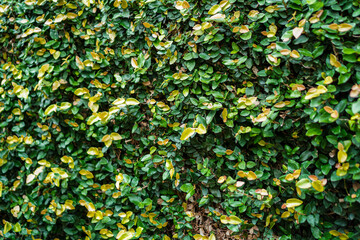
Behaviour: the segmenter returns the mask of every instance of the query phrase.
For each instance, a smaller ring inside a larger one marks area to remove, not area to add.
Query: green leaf
[[[182,191],[187,193],[193,190],[194,190],[194,188],[192,184],[190,183],[185,183],[187,184],[183,184],[180,188]]]

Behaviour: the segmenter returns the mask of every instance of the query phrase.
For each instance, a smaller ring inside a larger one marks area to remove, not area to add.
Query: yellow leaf
[[[233,152],[233,150],[228,149],[224,152],[228,155],[231,155]]]
[[[207,240],[208,238],[203,236],[199,234],[197,234],[192,237],[196,240]]]
[[[294,58],[300,58],[300,55],[298,51],[294,50],[292,50],[290,54],[291,57]]]
[[[288,199],[286,202],[286,206],[287,208],[291,208],[299,206],[304,202],[300,200],[295,198],[290,198],[292,199]]]
[[[347,157],[347,153],[343,150],[339,150],[337,154],[339,164],[340,163],[344,163],[346,161]]]
[[[216,240],[216,238],[214,234],[211,234],[209,238],[209,240]]]
[[[122,0],[121,5],[122,8],[125,9],[128,7],[128,4],[126,0]]]
[[[77,64],[77,65],[80,70],[83,70],[85,67],[83,63],[77,55],[75,59]]]
[[[215,20],[225,19],[225,15],[223,14],[216,14],[211,17],[210,18],[210,19]]]
[[[319,192],[323,192],[324,190],[324,186],[323,186],[321,181],[319,180],[315,180],[317,181],[312,182],[312,187]]]
[[[67,18],[71,19],[75,19],[78,15],[76,13],[68,12],[66,15]]]
[[[205,134],[207,132],[206,127],[202,124],[198,124],[200,125],[196,128],[196,132],[200,134]]]
[[[247,26],[243,25],[242,25],[240,29],[240,33],[245,33],[249,32],[249,28]]]
[[[34,5],[36,2],[36,0],[26,0],[25,3],[27,5]]]
[[[249,171],[247,177],[248,180],[256,180],[257,179],[257,175],[252,171]]]
[[[99,150],[98,149],[94,147],[90,147],[87,152],[87,154],[92,155],[98,155],[99,154]]]
[[[138,64],[135,58],[131,58],[131,63],[132,67],[136,68],[134,69],[138,68]]]
[[[110,135],[112,140],[121,140],[122,138],[120,134],[118,133],[111,133]]]
[[[330,64],[333,66],[339,68],[337,67],[341,67],[341,63],[337,61],[337,59],[335,55],[334,54],[330,54]]]
[[[288,211],[286,211],[282,213],[281,218],[288,218],[290,216],[290,212]]]
[[[26,184],[30,183],[31,182],[35,179],[36,176],[33,174],[29,174],[26,179]]]
[[[280,53],[283,55],[288,55],[292,52],[288,49],[283,49],[279,51],[281,52]]]
[[[195,132],[194,128],[185,128],[180,138],[180,140],[186,140],[192,136],[192,135],[196,133]]]
[[[115,0],[114,4],[112,5],[115,7],[119,7],[121,2],[121,0]]]
[[[226,123],[227,122],[227,118],[228,112],[226,108],[224,108],[222,112],[222,114],[223,122]]]
[[[219,5],[216,5],[212,6],[208,12],[209,15],[213,15],[221,11],[221,7]]]
[[[311,187],[311,184],[309,179],[305,178],[304,178],[300,180],[296,183],[296,186],[302,189],[307,189]]]
[[[132,238],[135,234],[129,231],[122,230],[117,234],[116,239],[121,240],[128,240]]]
[[[38,78],[42,78],[45,74],[45,72],[49,69],[50,65],[48,64],[43,64],[45,65],[41,65],[43,66],[39,69]]]
[[[143,23],[143,24],[145,28],[150,28],[152,25],[146,22]]]
[[[90,7],[90,0],[82,0],[83,4],[87,6],[85,7]]]
[[[343,24],[339,24],[338,27],[338,31],[340,32],[344,32],[348,31],[352,29],[352,26],[351,25],[346,23],[341,23]]]
[[[56,112],[57,108],[57,105],[55,104],[50,105],[47,109],[46,109],[44,114],[47,115],[48,115],[53,112]]]
[[[4,220],[5,222],[3,233],[5,234],[11,230],[12,228],[12,224],[11,223]]]
[[[296,39],[300,37],[304,29],[303,27],[295,27],[293,30],[293,35]]]
[[[20,232],[21,230],[21,226],[19,222],[17,222],[14,226],[14,227],[13,231],[16,232]]]
[[[141,103],[137,100],[133,98],[128,98],[126,101],[126,105],[137,105]]]
[[[243,222],[242,221],[242,220],[236,216],[232,215],[228,217],[228,216],[223,215],[220,217],[220,221],[225,224],[228,224],[237,225]]]

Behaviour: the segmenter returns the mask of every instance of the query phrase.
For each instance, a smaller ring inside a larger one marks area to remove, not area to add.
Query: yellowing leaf
[[[11,223],[4,220],[5,223],[3,233],[5,234],[11,230],[12,228],[12,224]]]
[[[216,240],[216,238],[214,234],[211,234],[209,238],[209,240]]]
[[[30,183],[31,182],[35,179],[36,176],[33,174],[29,174],[26,179],[26,184]]]
[[[225,15],[223,14],[216,14],[211,17],[209,18],[212,20],[220,20],[225,19]]]
[[[324,190],[324,186],[323,186],[321,181],[319,180],[315,180],[317,181],[312,182],[312,187],[319,192],[323,192]]]
[[[129,239],[133,238],[133,237],[135,234],[129,231],[122,230],[117,234],[116,239],[121,240],[129,240]]]
[[[237,225],[243,222],[242,221],[242,220],[236,216],[234,215],[228,216],[230,217],[223,215],[220,217],[220,221],[225,224],[228,224]]]
[[[292,199],[288,199],[286,202],[286,206],[287,208],[291,208],[299,206],[304,202],[300,200],[295,198],[290,198]]]
[[[137,105],[141,103],[137,100],[133,98],[128,98],[126,101],[126,105]]]
[[[226,123],[227,122],[227,118],[228,112],[226,108],[224,108],[222,112],[222,114],[223,122]]]
[[[296,39],[300,37],[304,29],[303,27],[295,27],[293,30],[293,35]]]
[[[300,55],[298,51],[294,50],[292,50],[290,54],[291,57],[294,58],[300,58]]]
[[[111,133],[110,135],[112,140],[121,140],[122,138],[120,134],[118,133]]]
[[[281,218],[288,218],[290,216],[290,212],[288,211],[286,211],[282,213]]]
[[[338,162],[340,163],[344,163],[346,161],[347,157],[347,153],[343,150],[339,150],[337,154]]]
[[[311,187],[312,186],[309,179],[305,178],[304,178],[300,180],[296,183],[296,186],[302,189],[307,189]]]
[[[136,68],[134,69],[138,68],[138,64],[135,58],[131,58],[131,63],[132,67]]]
[[[247,177],[248,180],[256,180],[257,179],[257,175],[252,171],[249,171]]]
[[[94,147],[90,147],[87,152],[87,154],[92,155],[98,155],[99,154],[99,150],[98,149]]]
[[[48,64],[43,64],[45,65],[41,65],[43,66],[39,69],[38,78],[42,78],[45,74],[45,72],[49,69],[50,65]]]
[[[216,5],[212,6],[208,12],[209,15],[213,15],[221,11],[221,7],[219,5]]]
[[[281,52],[280,53],[283,55],[288,55],[292,52],[288,49],[283,49],[279,51]]]
[[[184,129],[184,130],[180,138],[180,140],[186,140],[192,136],[192,135],[196,133],[195,132],[194,128],[188,128]]]
[[[339,68],[337,67],[341,67],[341,63],[337,61],[337,59],[335,55],[334,54],[330,54],[330,64],[333,66]]]
[[[200,125],[196,128],[196,132],[200,134],[205,134],[207,132],[206,127],[202,124],[198,124]]]
[[[57,109],[57,105],[55,104],[53,104],[48,107],[47,108],[44,113],[45,115],[49,115],[51,113],[56,111]]]
[[[343,24],[339,24],[338,27],[338,31],[340,32],[344,32],[348,31],[352,29],[352,26],[351,25],[346,23],[341,23]]]
[[[143,23],[143,24],[145,28],[150,28],[152,25],[146,22]]]

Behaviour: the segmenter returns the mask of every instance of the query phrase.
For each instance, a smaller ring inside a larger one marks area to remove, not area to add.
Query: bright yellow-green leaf
[[[346,162],[347,158],[347,153],[343,150],[339,150],[337,154],[338,160],[339,163],[343,163]]]
[[[55,104],[50,105],[47,109],[46,109],[44,114],[46,115],[50,115],[49,114],[56,111],[57,109],[57,105]]]
[[[313,182],[312,183],[313,188],[319,192],[323,192],[324,190],[324,186],[323,186],[321,181],[319,180],[317,180]]]
[[[207,132],[206,127],[202,124],[198,124],[200,125],[196,128],[196,132],[200,134],[205,134]]]
[[[126,105],[129,105],[127,106],[132,105],[137,105],[141,103],[137,100],[133,98],[128,98],[126,101]]]
[[[227,122],[227,118],[228,112],[226,108],[224,108],[222,112],[222,114],[223,122],[226,123]]]
[[[305,178],[304,178],[300,180],[296,183],[296,186],[302,189],[307,189],[311,187],[311,183],[309,179]]]
[[[337,68],[341,67],[341,63],[337,61],[337,58],[334,54],[330,54],[330,64],[335,67]]]
[[[209,238],[209,240],[216,240],[216,238],[214,234],[211,234]]]
[[[50,65],[48,64],[43,64],[45,65],[41,65],[43,66],[39,69],[38,78],[42,78],[45,74],[48,69],[49,69]]]
[[[99,154],[99,150],[98,149],[94,147],[90,147],[87,152],[87,154],[92,155],[98,155]]]
[[[13,231],[16,232],[20,232],[21,230],[21,226],[19,222],[17,222],[14,226],[14,227]]]
[[[247,177],[248,180],[256,180],[257,179],[257,175],[252,171],[249,171]]]
[[[134,235],[135,234],[129,231],[121,230],[123,231],[121,231],[117,234],[116,239],[121,240],[127,240],[131,239]]]
[[[233,215],[229,216],[222,215],[220,218],[220,221],[225,224],[228,224],[237,225],[243,222],[242,221],[242,220],[236,216]]]
[[[180,138],[180,140],[186,140],[192,136],[192,135],[196,133],[195,132],[194,128],[185,128]]]
[[[295,198],[290,198],[292,199],[288,199],[286,202],[286,206],[289,208],[291,208],[299,206],[304,202],[300,200]]]
[[[4,229],[3,233],[5,234],[11,230],[12,228],[12,224],[9,222],[5,221]]]
[[[120,134],[118,133],[111,133],[110,135],[112,140],[121,140],[122,138]]]
[[[213,5],[215,6],[212,6],[208,12],[208,14],[213,15],[221,11],[221,6],[217,5]]]
[[[288,218],[290,216],[290,212],[288,211],[286,211],[282,213],[281,218]]]
[[[199,234],[197,234],[192,237],[196,240],[208,240],[208,238]]]

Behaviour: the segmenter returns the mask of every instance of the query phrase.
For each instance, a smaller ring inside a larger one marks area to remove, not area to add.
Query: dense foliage
[[[360,53],[360,0],[190,0],[184,1],[158,0],[0,0],[0,238],[7,239],[208,239],[360,239],[360,223],[360,126]]]

